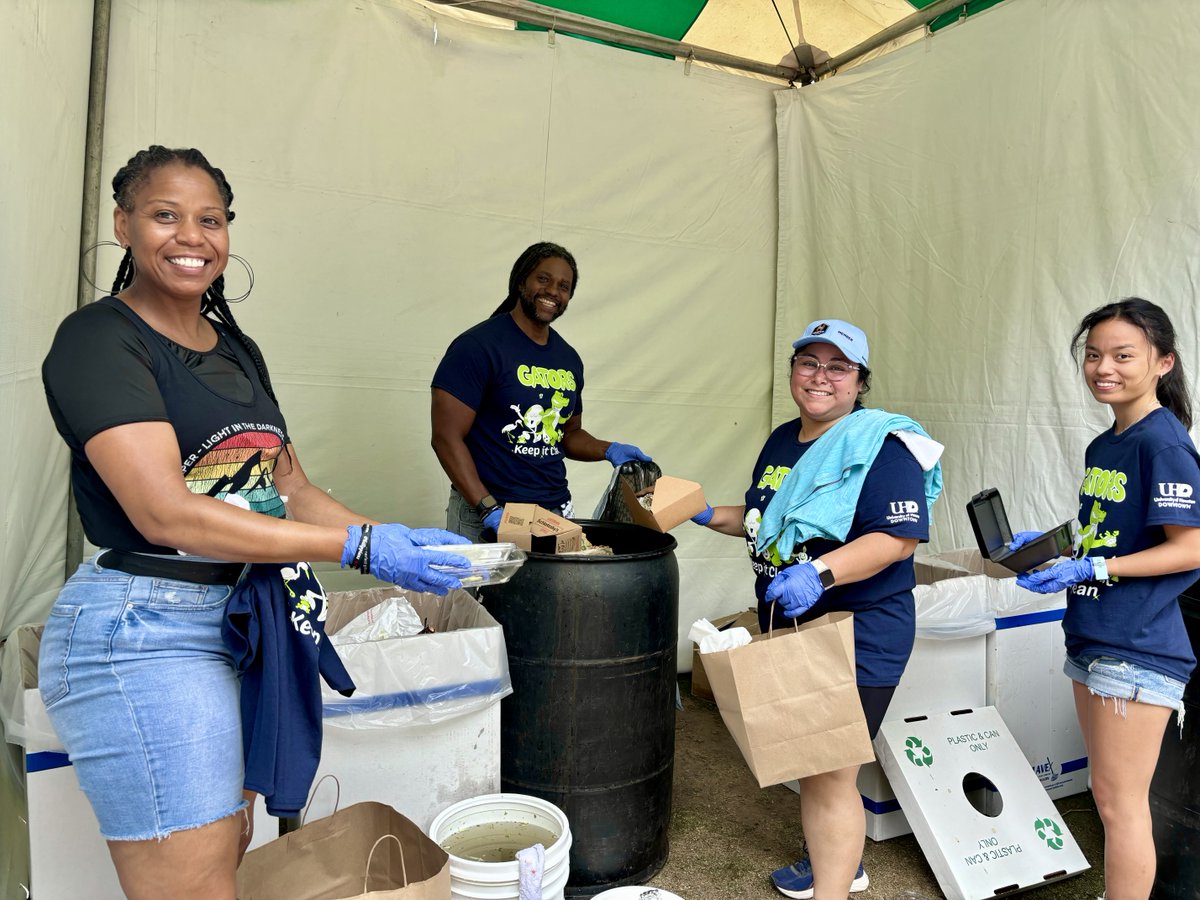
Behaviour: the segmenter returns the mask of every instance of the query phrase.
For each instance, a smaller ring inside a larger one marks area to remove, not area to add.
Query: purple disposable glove
[[[471,562],[461,555],[421,549],[413,541],[414,530],[398,524],[371,525],[364,544],[364,526],[351,525],[347,527],[348,536],[341,558],[342,566],[353,565],[362,572],[408,589],[443,595],[452,589],[461,588],[461,581],[452,575],[433,569],[433,565],[467,569],[471,567]],[[465,539],[439,529],[417,529],[445,543],[465,543]]]
[[[710,505],[706,504],[706,509],[692,517],[691,521],[699,525],[706,526],[711,522],[714,514],[714,508]]]
[[[1015,534],[1008,546],[1009,551],[1014,551],[1041,536],[1042,532],[1034,531],[1022,531]]]
[[[605,457],[615,468],[625,463],[634,461],[652,462],[652,458],[634,445],[612,442],[605,452]]]
[[[778,601],[783,608],[785,616],[792,618],[798,617],[812,607],[824,591],[816,568],[809,562],[802,562],[782,570],[773,579],[766,589],[765,598],[768,602]]]
[[[1085,557],[1077,560],[1069,560],[1061,562],[1042,570],[1019,574],[1016,579],[1017,585],[1033,592],[1045,594],[1056,593],[1081,582],[1095,580],[1095,570],[1092,558]]]

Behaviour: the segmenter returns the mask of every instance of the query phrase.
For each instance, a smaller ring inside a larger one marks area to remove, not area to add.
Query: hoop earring
[[[114,241],[100,241],[83,251],[80,258],[80,275],[89,285],[92,289],[98,293],[108,294],[109,290],[99,288],[88,276],[88,270],[85,262],[88,255],[96,251],[101,247],[108,246],[116,247],[124,253],[128,248]],[[136,269],[133,268],[134,262],[131,256],[131,273],[136,275]]]
[[[232,253],[229,253],[229,259],[238,261],[246,270],[249,284],[245,292],[240,296],[233,298],[225,298],[226,302],[231,303],[237,303],[246,299],[253,289],[255,279],[253,268],[245,258]]]

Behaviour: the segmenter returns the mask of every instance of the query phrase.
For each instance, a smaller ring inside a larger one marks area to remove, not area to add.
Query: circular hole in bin
[[[999,816],[1003,810],[1003,797],[992,781],[984,775],[974,772],[969,772],[963,778],[962,787],[966,801],[980,814],[992,818]]]

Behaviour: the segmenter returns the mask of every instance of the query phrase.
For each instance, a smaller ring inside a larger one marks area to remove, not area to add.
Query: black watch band
[[[474,506],[474,509],[480,517],[482,519],[494,509],[499,507],[500,505],[492,495],[488,493],[481,499],[479,503]]]

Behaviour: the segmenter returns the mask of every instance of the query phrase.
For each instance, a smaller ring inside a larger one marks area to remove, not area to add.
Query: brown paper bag
[[[722,718],[761,788],[874,760],[874,755],[856,686],[852,613],[838,611],[801,625],[796,629],[776,630],[770,635],[756,635],[748,646],[703,654],[703,664]]]
[[[383,803],[361,802],[309,823],[296,830],[246,854],[236,876],[238,900],[347,900],[352,897],[374,900],[449,900],[451,893],[448,855],[411,821]]]

